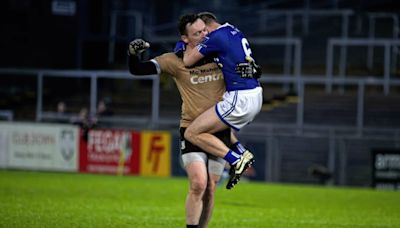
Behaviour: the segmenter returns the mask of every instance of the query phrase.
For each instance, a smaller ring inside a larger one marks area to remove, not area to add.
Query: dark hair
[[[190,26],[192,24],[197,20],[201,18],[196,14],[186,14],[182,16],[181,16],[179,20],[178,27],[178,28],[180,35],[187,35],[187,32],[186,27],[189,23]]]
[[[199,14],[198,12],[198,16],[203,20],[205,24],[209,24],[211,22],[218,22],[217,18],[213,13],[209,12],[200,12]]]

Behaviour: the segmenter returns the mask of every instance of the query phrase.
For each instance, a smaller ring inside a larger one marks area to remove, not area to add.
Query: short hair
[[[205,24],[208,24],[212,22],[218,22],[217,18],[213,13],[209,12],[201,12],[199,13],[198,14],[199,18],[203,20]]]
[[[192,24],[197,20],[201,18],[196,14],[185,14],[180,17],[178,24],[178,28],[180,35],[187,35],[186,25],[187,27],[188,23],[190,25]]]

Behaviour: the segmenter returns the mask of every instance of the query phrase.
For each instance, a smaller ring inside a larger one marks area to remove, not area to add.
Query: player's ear
[[[181,35],[181,40],[187,44],[188,43],[189,43],[188,37],[185,35]]]

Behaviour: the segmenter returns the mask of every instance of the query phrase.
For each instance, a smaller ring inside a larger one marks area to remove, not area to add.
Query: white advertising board
[[[5,136],[5,147],[8,152],[6,155],[6,165],[10,168],[24,169],[43,170],[77,171],[78,167],[79,139],[79,128],[75,126],[56,124],[58,125],[50,124],[16,123],[0,123],[1,132],[6,131]]]
[[[7,137],[6,130],[0,126],[0,168],[6,168],[7,162],[8,149],[7,147],[8,145],[6,139],[7,141]]]

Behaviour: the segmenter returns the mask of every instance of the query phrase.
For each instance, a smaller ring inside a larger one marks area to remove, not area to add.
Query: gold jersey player
[[[136,39],[131,42],[129,46],[129,69],[132,74],[136,76],[143,75],[158,74],[162,73],[168,75],[174,79],[182,99],[182,106],[180,123],[181,155],[184,167],[187,173],[189,181],[189,191],[186,198],[186,221],[187,227],[206,227],[211,217],[214,204],[214,193],[218,182],[222,174],[225,164],[225,160],[206,152],[200,148],[192,144],[184,139],[184,134],[186,129],[195,118],[222,99],[222,96],[225,91],[225,86],[221,70],[218,67],[213,61],[212,57],[203,59],[197,63],[191,68],[185,68],[182,60],[186,45],[192,47],[200,43],[207,34],[206,26],[197,14],[189,14],[181,17],[179,21],[178,28],[183,42],[178,42],[175,52],[166,53],[156,57],[148,61],[141,60],[137,55],[150,47],[150,44],[141,39]],[[232,148],[236,151],[243,149],[229,129],[213,134],[229,146],[233,143]]]

